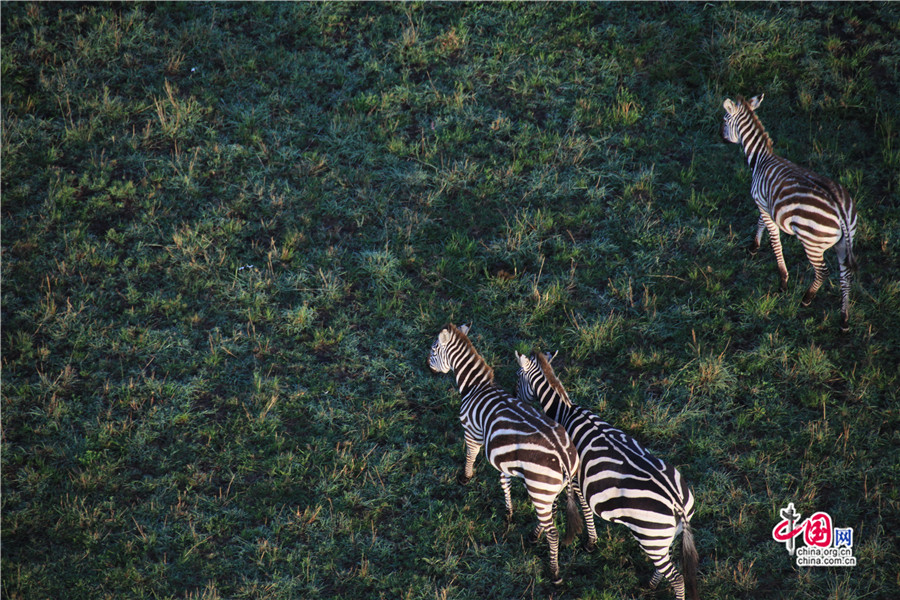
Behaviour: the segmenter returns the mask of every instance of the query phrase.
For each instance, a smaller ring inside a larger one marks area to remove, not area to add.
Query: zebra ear
[[[451,337],[450,331],[448,329],[444,329],[439,333],[438,342],[443,346],[447,345],[450,341]]]
[[[521,368],[526,369],[530,368],[531,362],[528,356],[524,354],[520,354],[516,351],[514,351],[518,363]]]
[[[750,108],[754,111],[759,107],[764,98],[764,94],[761,94],[752,98],[751,98],[749,102]]]
[[[463,334],[468,335],[468,333],[471,327],[471,323],[467,325],[466,324],[460,325],[458,328]]]
[[[723,104],[723,108],[730,114],[737,112],[737,107],[732,100],[726,98]]]

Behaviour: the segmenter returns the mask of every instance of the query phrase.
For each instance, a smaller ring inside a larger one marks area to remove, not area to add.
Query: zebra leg
[[[685,585],[684,580],[682,575],[676,571],[672,574],[668,578],[673,587],[677,600],[685,600]]]
[[[458,482],[463,485],[467,484],[474,475],[474,462],[481,447],[482,446],[467,434],[465,435],[466,453],[466,460],[463,474],[458,476]]]
[[[513,515],[513,506],[511,498],[511,476],[505,473],[501,473],[500,478],[500,482],[504,495],[506,510],[506,521],[511,522]]]
[[[552,575],[554,584],[558,586],[562,581],[560,574],[558,559],[559,543],[559,533],[552,519],[552,504],[551,509],[543,518],[539,515],[540,523],[535,532],[537,536],[541,532],[546,531],[547,540],[550,552],[550,568]]]
[[[760,219],[764,224],[769,233],[769,237],[776,259],[780,277],[780,288],[782,292],[787,290],[788,273],[783,256],[782,246],[780,240],[780,232],[776,223],[772,220],[770,216],[765,213],[761,213]],[[758,231],[757,238],[760,235]]]
[[[539,543],[547,529],[547,525],[540,517],[540,512],[538,512],[538,523],[532,533],[532,541],[535,543]],[[553,516],[555,513],[555,499],[554,499],[549,509],[550,515],[550,522],[553,523]],[[531,499],[537,511],[538,505],[533,494]],[[543,500],[538,501],[543,503]]]
[[[561,584],[563,580],[560,574],[558,559],[559,541],[559,534],[557,528],[551,523],[547,531],[547,536],[550,549],[550,565],[553,578],[553,583],[557,585]]]
[[[821,286],[828,276],[828,270],[823,257],[824,249],[817,247],[806,248],[804,243],[807,256],[815,271],[815,276],[813,281],[804,296],[801,302],[802,306],[808,306],[814,298],[818,290]]]
[[[838,242],[835,247],[838,259],[840,275],[841,297],[841,330],[845,332],[849,330],[849,297],[851,282],[852,267],[848,249],[848,242],[846,237]]]
[[[751,255],[755,255],[758,251],[761,245],[762,235],[766,228],[766,225],[761,215],[758,220],[757,226],[757,230],[755,236],[753,240],[750,244],[747,249]]]
[[[682,576],[677,570],[670,557],[669,550],[674,538],[668,538],[668,544],[657,546],[658,541],[654,539],[654,546],[650,547],[646,546],[647,541],[641,543],[642,548],[651,560],[656,568],[653,577],[650,582],[651,589],[655,589],[659,582],[664,578],[671,583],[675,592],[677,600],[685,600],[685,584]]]
[[[553,519],[554,508],[556,497],[561,490],[556,491],[556,495],[548,495],[547,490],[535,489],[528,486],[528,492],[537,513],[538,525],[535,530],[535,537],[537,541],[545,531],[550,549],[550,567],[553,579],[553,583],[557,585],[561,583],[562,579],[559,574],[558,554],[559,546],[559,534]]]
[[[587,529],[588,539],[585,545],[585,550],[588,552],[593,552],[596,548],[596,544],[598,537],[592,510],[587,503],[581,490],[579,485],[575,485],[575,491],[581,505]]]

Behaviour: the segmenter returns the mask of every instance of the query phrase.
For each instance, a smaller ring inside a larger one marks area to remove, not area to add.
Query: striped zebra
[[[783,256],[779,230],[798,237],[815,272],[815,278],[802,299],[802,305],[808,306],[827,277],[828,272],[823,256],[828,248],[835,246],[839,264],[842,301],[841,308],[841,330],[849,330],[849,294],[851,282],[851,270],[855,270],[856,264],[852,246],[857,224],[857,212],[849,193],[840,185],[774,154],[772,142],[755,113],[765,95],[760,95],[748,101],[739,96],[737,102],[726,99],[723,105],[726,112],[722,129],[722,137],[728,142],[742,144],[752,173],[751,194],[760,212],[755,238],[749,249],[754,255],[761,244],[763,231],[767,230],[777,260],[782,292],[786,289],[788,273]]]
[[[519,366],[518,377],[518,397],[524,401],[538,400],[546,414],[564,426],[574,440],[582,461],[579,476],[582,501],[587,503],[592,511],[587,519],[589,547],[593,546],[597,538],[593,513],[610,522],[625,524],[656,568],[649,586],[654,589],[664,577],[671,583],[679,600],[684,600],[686,592],[691,599],[698,598],[696,581],[698,558],[690,525],[694,510],[694,496],[678,470],[652,455],[633,438],[603,421],[590,411],[573,403],[549,364],[552,358],[538,352],[534,358],[516,353]],[[670,557],[670,548],[678,534],[683,531],[682,562],[684,576],[677,570]]]
[[[553,510],[556,497],[568,486],[567,519],[567,536],[563,543],[567,546],[582,528],[581,516],[574,495],[576,486],[573,481],[579,466],[578,452],[564,428],[532,406],[523,403],[495,384],[493,370],[476,351],[467,336],[470,327],[450,324],[441,330],[431,349],[428,362],[431,372],[446,373],[453,371],[462,400],[459,416],[465,433],[466,455],[465,469],[459,481],[465,485],[473,476],[475,458],[483,445],[488,461],[501,472],[500,481],[504,496],[508,519],[512,518],[511,477],[524,478],[527,491],[537,513],[538,521],[534,534],[537,541],[546,532],[550,550],[550,565],[555,584],[561,583],[558,561],[559,534],[554,523]]]

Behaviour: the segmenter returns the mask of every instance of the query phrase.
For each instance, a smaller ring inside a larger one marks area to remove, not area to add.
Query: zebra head
[[[533,401],[539,383],[543,377],[540,365],[535,356],[530,357],[515,351],[515,355],[520,368],[517,373],[517,394],[520,400],[527,401]],[[556,354],[545,353],[547,363],[551,362]]]
[[[539,374],[539,368],[536,362],[526,355],[514,351],[519,367],[517,374],[517,394],[519,399],[523,401],[531,401],[534,396],[534,391],[533,382],[537,374]]]
[[[742,139],[742,123],[750,118],[746,111],[754,112],[763,101],[764,93],[752,98],[748,101],[743,101],[740,97],[736,103],[729,99],[724,100],[723,106],[726,112],[721,132],[722,138],[726,141],[732,143],[741,143]]]
[[[441,330],[431,349],[428,360],[428,364],[431,371],[435,373],[449,373],[452,369],[452,365],[450,359],[450,348],[454,340],[454,334],[451,330],[455,329],[465,335],[469,332],[471,325],[462,325],[457,328],[451,325],[447,325]]]
[[[548,353],[534,355],[530,357],[516,353],[517,358],[520,368],[517,374],[517,391],[520,400],[527,401],[536,400],[547,415],[561,422],[565,417],[565,412],[572,403],[567,393],[556,376],[550,363],[556,355]]]

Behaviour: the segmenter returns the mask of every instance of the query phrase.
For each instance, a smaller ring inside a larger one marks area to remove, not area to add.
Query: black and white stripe
[[[815,272],[815,278],[802,299],[804,307],[811,302],[822,283],[827,279],[828,272],[823,256],[828,248],[835,246],[840,270],[842,330],[849,329],[849,294],[852,270],[857,268],[852,246],[857,224],[857,211],[849,194],[843,186],[774,154],[771,140],[755,114],[764,94],[747,101],[739,97],[736,103],[727,98],[723,105],[726,111],[721,134],[726,141],[742,144],[752,173],[751,194],[760,212],[756,234],[749,250],[754,253],[759,249],[764,229],[768,231],[779,269],[782,290],[786,289],[788,274],[783,257],[779,231],[798,237]]]
[[[518,396],[523,400],[537,399],[548,416],[563,425],[573,439],[581,458],[579,478],[583,499],[594,513],[608,521],[626,525],[656,567],[650,586],[655,588],[663,577],[671,582],[678,600],[684,600],[686,592],[693,599],[697,598],[696,574],[698,559],[690,526],[694,510],[694,496],[678,470],[655,457],[630,436],[618,429],[614,428],[586,409],[574,404],[555,375],[547,357],[541,354],[531,357],[515,353],[520,367],[518,374]],[[678,534],[683,531],[682,556],[684,577],[676,568],[670,557],[670,548]],[[587,520],[589,547],[598,539],[592,514]]]
[[[483,445],[489,462],[501,472],[500,482],[504,495],[508,519],[512,516],[510,485],[512,476],[522,478],[538,516],[535,539],[546,533],[550,549],[550,564],[555,584],[560,582],[558,560],[559,534],[553,520],[553,509],[556,498],[563,489],[568,487],[567,517],[568,521],[566,545],[582,527],[578,504],[574,498],[576,486],[573,481],[579,466],[578,452],[564,428],[532,406],[523,403],[495,384],[493,371],[476,351],[467,337],[469,328],[465,326],[458,328],[451,324],[442,329],[432,347],[428,362],[431,371],[443,373],[453,372],[462,398],[460,417],[465,433],[466,461],[461,483],[466,483],[473,477],[475,457]]]

